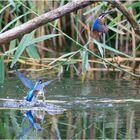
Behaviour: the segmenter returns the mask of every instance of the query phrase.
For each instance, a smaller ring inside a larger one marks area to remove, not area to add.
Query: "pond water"
[[[46,99],[43,103],[40,99],[39,102],[29,103],[22,100],[26,94],[27,90],[19,80],[14,78],[8,78],[3,85],[0,86],[0,139],[64,139],[131,139],[140,138],[140,116],[139,118],[140,110],[139,106],[140,104],[140,85],[138,85],[137,81],[113,80],[95,80],[86,82],[82,85],[81,81],[76,78],[75,79],[63,78],[61,80],[54,83],[45,88],[46,92]]]

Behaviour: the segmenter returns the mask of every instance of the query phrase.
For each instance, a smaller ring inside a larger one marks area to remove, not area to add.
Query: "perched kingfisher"
[[[33,82],[20,72],[16,69],[16,74],[25,86],[31,90],[28,92],[26,98],[25,96],[25,100],[26,100],[30,102],[31,102],[35,94],[39,95],[37,94],[39,94],[43,96],[43,99],[45,97],[44,94],[44,87],[48,85],[54,81],[58,79],[58,78],[51,80],[47,81],[43,83],[42,82],[41,80],[37,80],[35,83]]]
[[[106,33],[108,30],[106,26],[105,25],[105,19],[104,19],[106,15],[112,13],[112,11],[106,11],[102,13],[101,13],[98,18],[95,19],[95,21],[93,21],[91,31],[92,31],[94,36],[95,36],[95,38],[99,37],[99,33]]]

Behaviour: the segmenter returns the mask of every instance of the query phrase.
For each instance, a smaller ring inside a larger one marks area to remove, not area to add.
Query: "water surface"
[[[139,107],[140,103],[140,87],[137,83],[137,81],[107,80],[95,80],[86,82],[83,84],[77,78],[71,79],[65,78],[52,84],[45,88],[46,92],[46,99],[44,103],[41,102],[28,104],[27,102],[20,103],[26,95],[27,90],[18,79],[14,78],[8,78],[4,84],[0,86],[0,109],[0,138],[3,139],[7,138],[34,139],[100,139],[131,139],[140,138],[140,119],[139,115],[140,111]],[[35,123],[33,124],[29,118],[32,116]]]

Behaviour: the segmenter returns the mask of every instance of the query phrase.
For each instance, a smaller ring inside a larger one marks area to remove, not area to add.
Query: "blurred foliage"
[[[119,11],[115,8],[110,5],[106,2],[99,1],[93,4],[77,11],[69,14],[63,17],[45,25],[28,34],[24,35],[22,38],[16,39],[12,41],[8,44],[2,45],[0,48],[1,62],[0,69],[4,70],[3,61],[5,62],[5,66],[9,68],[11,65],[11,69],[15,63],[20,62],[22,68],[26,68],[28,64],[32,70],[39,70],[54,69],[59,71],[60,66],[64,66],[65,70],[70,70],[71,76],[76,74],[82,78],[82,81],[84,81],[86,77],[92,79],[95,77],[93,71],[101,71],[106,68],[106,72],[113,68],[115,72],[115,68],[125,72],[125,76],[127,76],[127,73],[134,76],[138,76],[139,68],[139,63],[133,58],[138,58],[140,54],[139,47],[139,43],[140,37],[135,34],[129,23],[124,15]],[[0,1],[0,31],[1,33],[24,23],[35,17],[64,5],[69,1],[62,0],[54,1],[48,0],[50,1],[43,0],[39,1],[27,0],[8,0],[6,1]],[[93,39],[90,31],[92,22],[105,10],[111,10],[115,11],[110,15],[107,15],[106,20],[106,24],[109,30],[107,34],[102,35],[99,41]],[[140,17],[139,8],[140,2],[136,1],[123,1],[122,3],[134,16],[140,24]],[[4,73],[5,72],[1,71],[0,76],[4,78]],[[114,57],[117,59],[109,59]],[[9,69],[6,69],[6,73]],[[73,64],[73,59],[75,61]],[[54,58],[53,60],[50,58]]]

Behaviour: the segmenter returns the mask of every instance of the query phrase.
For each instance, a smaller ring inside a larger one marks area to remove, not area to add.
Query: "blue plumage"
[[[34,83],[30,80],[24,75],[16,69],[16,73],[19,78],[22,82],[27,88],[32,89],[34,87]]]
[[[59,78],[53,79],[55,80],[50,80],[43,83],[42,84],[41,80],[38,80],[34,83],[24,75],[16,69],[16,73],[19,78],[26,87],[30,89],[29,93],[28,91],[26,98],[25,96],[25,100],[29,101],[30,102],[31,102],[33,97],[34,97],[34,91],[38,91],[40,93],[44,94],[44,90],[43,92],[44,87],[48,85],[54,81],[58,79]]]
[[[102,13],[102,15],[101,13],[99,17],[94,20],[96,21],[93,21],[91,31],[95,32],[93,31],[95,31],[103,33],[107,32],[107,29],[104,23],[104,17],[108,14],[113,12],[111,11],[106,11]]]
[[[91,31],[95,31],[103,33],[105,33],[107,30],[106,26],[102,23],[101,23],[99,18],[98,18],[93,22]]]
[[[26,98],[25,96],[25,100],[29,101],[30,102],[31,102],[34,95],[34,89],[33,89],[28,92]]]
[[[36,123],[33,117],[31,110],[30,110],[26,112],[26,115],[29,121],[33,128],[35,128],[37,130],[41,130],[41,127],[39,123]]]
[[[34,83],[30,80],[24,75],[20,72],[17,70],[16,69],[16,73],[19,78],[22,82],[27,88],[32,89],[34,88],[34,90],[40,90],[54,81],[58,79],[59,78],[57,78],[53,80],[51,80],[41,83],[41,80],[38,80]],[[38,82],[39,82],[36,86],[34,85]]]

